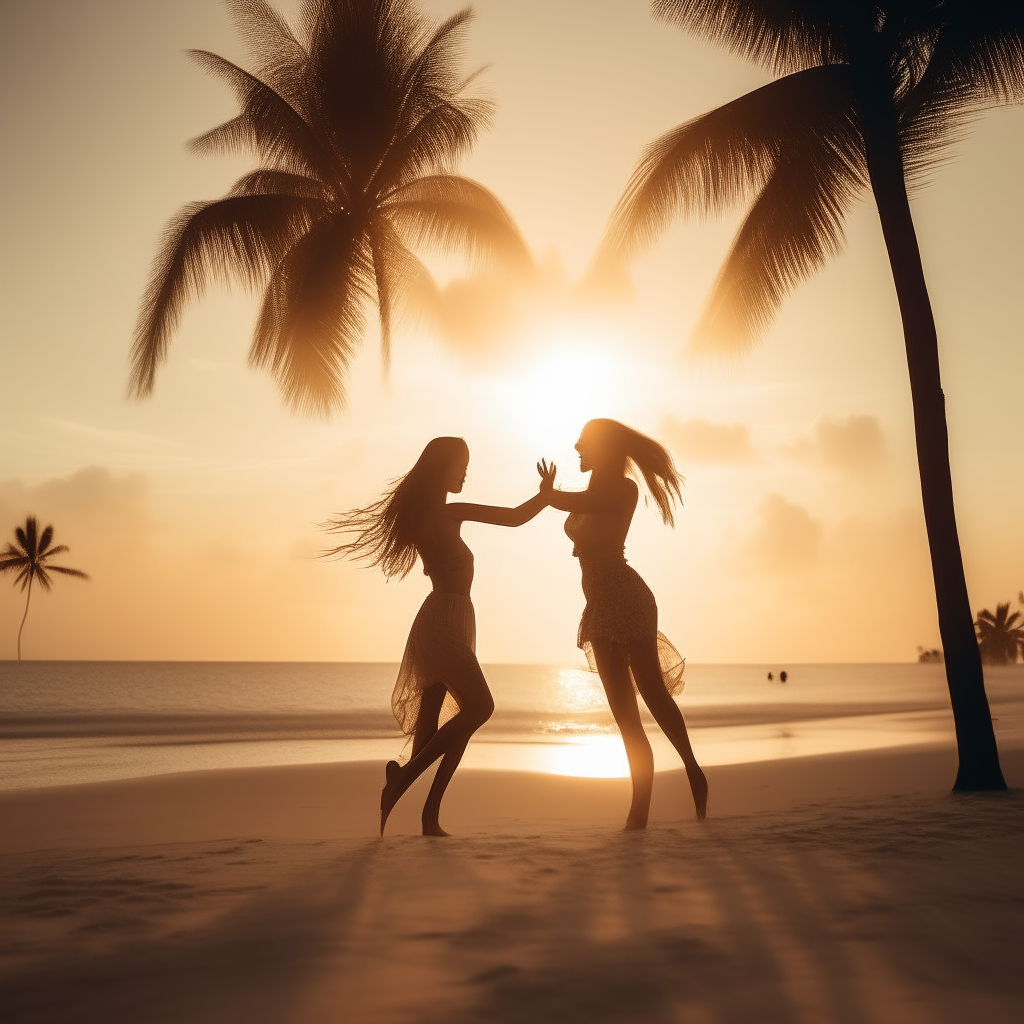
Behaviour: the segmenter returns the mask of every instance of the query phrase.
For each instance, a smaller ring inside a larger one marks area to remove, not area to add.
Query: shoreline
[[[134,717],[103,715],[52,716],[0,714],[0,741],[4,741],[4,757],[0,765],[0,793],[146,778],[197,771],[217,771],[386,760],[402,748],[402,735],[369,728],[365,715],[334,716],[363,727],[344,730],[330,716],[298,715],[155,715]],[[842,704],[830,706],[797,702],[789,705],[687,708],[686,716],[694,748],[705,768],[849,753],[951,746],[954,742],[952,717],[948,709],[917,705]],[[535,714],[507,713],[475,735],[460,770],[523,771],[579,777],[626,777],[629,768],[610,711],[553,716],[547,723]],[[1024,744],[1024,699],[993,702],[993,720],[1001,749]],[[643,715],[659,775],[678,768],[678,757],[650,716]]]
[[[180,772],[106,781],[0,791],[0,817],[6,824],[0,836],[0,855],[52,848],[80,848],[174,842],[199,842],[240,835],[300,838],[304,841],[375,838],[379,792],[384,780],[383,761],[343,761]],[[710,815],[716,817],[748,816],[834,801],[910,795],[948,795],[955,777],[956,755],[950,744],[917,745],[814,755],[706,767],[711,790]],[[593,778],[519,770],[461,768],[456,774],[443,804],[443,824],[458,833],[475,834],[518,828],[544,830],[566,826],[613,827],[624,818],[630,790],[629,778]],[[676,769],[656,773],[651,823],[686,822],[693,813],[684,771]],[[418,813],[433,773],[427,771],[402,800],[389,820],[388,835],[418,835]],[[1024,745],[1010,744],[999,750],[1009,788],[1024,788]]]

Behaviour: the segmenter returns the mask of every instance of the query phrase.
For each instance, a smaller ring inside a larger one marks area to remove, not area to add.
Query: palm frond
[[[460,82],[454,70],[461,60],[468,26],[475,16],[471,8],[467,7],[455,13],[434,27],[426,30],[413,45],[412,50],[418,54],[410,66],[406,79],[408,89],[413,95],[432,92],[437,95],[451,94],[459,88]]]
[[[971,3],[946,3],[946,19],[937,32],[924,69],[912,88],[897,98],[901,143],[909,183],[915,188],[926,182],[928,173],[948,159],[950,147],[963,137],[974,118],[989,106],[1024,103],[1024,8],[1020,5]]]
[[[732,52],[777,74],[787,74],[817,65],[844,62],[846,53],[842,20],[844,5],[828,0],[686,0],[652,0],[652,10],[655,18],[676,24],[705,41],[726,47]]]
[[[30,561],[27,556],[20,553],[9,544],[8,547],[0,556],[0,572],[7,573],[23,567]]]
[[[1017,2],[966,0],[949,0],[942,6],[946,16],[928,67],[932,78],[951,84],[956,83],[964,94],[987,105],[1017,104],[1024,102],[1024,6]]]
[[[305,100],[302,82],[308,55],[284,17],[265,0],[226,0],[236,27],[248,46],[258,77],[267,82],[297,110],[305,116]]]
[[[53,529],[52,525],[48,525],[43,531],[39,538],[38,547],[38,557],[44,557],[57,552],[47,552],[53,537]]]
[[[334,199],[326,185],[317,179],[302,175],[280,170],[260,168],[241,176],[228,193],[235,196],[268,196],[279,195],[318,200],[328,203]]]
[[[88,580],[90,578],[88,574],[80,570],[61,566],[49,565],[45,568],[49,571],[56,572],[64,575]]]
[[[851,104],[843,111],[837,111],[828,124],[819,123],[802,138],[792,140],[778,159],[772,175],[741,226],[692,337],[696,347],[708,350],[745,350],[759,340],[769,328],[782,302],[796,285],[813,274],[842,250],[844,239],[843,223],[848,207],[868,186],[862,135],[856,108]]]
[[[798,72],[775,81],[671,130],[648,147],[611,217],[597,257],[598,265],[611,266],[653,244],[675,217],[714,215],[758,195],[770,178],[781,155],[812,134],[848,124],[854,100],[846,67],[834,65]]]
[[[341,169],[335,156],[322,145],[316,132],[288,100],[259,78],[218,55],[202,50],[190,50],[189,55],[205,72],[224,79],[233,90],[242,109],[238,116],[192,139],[188,145],[192,152],[201,155],[216,153],[232,155],[250,152],[272,167],[332,180]]]
[[[489,123],[492,105],[486,100],[467,100],[460,103],[445,103],[436,105],[411,126],[407,134],[395,140],[384,155],[367,190],[373,192],[380,192],[409,181],[426,172],[450,169],[462,157],[470,151],[482,129]]]
[[[380,324],[382,362],[386,373],[390,369],[393,331],[396,322],[421,318],[436,319],[439,309],[439,296],[435,282],[426,267],[402,242],[397,233],[385,217],[376,217],[368,232],[371,245]]]
[[[52,588],[52,581],[46,568],[42,564],[37,564],[34,569],[33,575],[38,584],[45,592],[49,592]]]
[[[324,417],[347,402],[343,380],[366,327],[365,307],[374,290],[372,259],[362,232],[345,213],[323,218],[294,245],[277,266],[271,278],[258,319],[249,358],[250,365],[268,370],[279,384],[284,401],[294,410]]]
[[[403,78],[402,87],[402,110],[398,123],[400,132],[404,132],[409,124],[437,106],[453,102],[479,72],[474,72],[469,78],[460,80],[455,71],[461,61],[465,32],[473,16],[472,9],[466,8],[450,17],[432,30],[426,30],[411,48],[416,54]]]
[[[160,247],[138,319],[132,353],[129,393],[140,397],[151,392],[157,367],[166,357],[167,345],[186,304],[202,295],[210,278],[227,283],[235,279],[251,290],[263,285],[284,255],[324,212],[323,201],[280,195],[239,195],[208,203],[190,204],[169,224]]]
[[[30,557],[35,558],[38,550],[37,539],[38,524],[35,516],[28,516],[26,520],[24,529],[18,526],[15,530],[16,536],[23,549]]]
[[[529,251],[510,214],[491,192],[475,181],[456,175],[441,174],[419,178],[395,190],[381,207],[403,238],[413,246],[426,245],[442,252],[463,251],[472,259],[498,262],[508,269],[523,273],[533,267]]]

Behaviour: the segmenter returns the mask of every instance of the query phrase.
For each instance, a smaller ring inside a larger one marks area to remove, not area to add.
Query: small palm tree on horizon
[[[90,578],[85,572],[77,569],[49,564],[50,558],[70,551],[65,544],[51,546],[55,529],[49,524],[39,534],[37,518],[31,515],[26,518],[24,527],[15,527],[16,544],[9,543],[0,554],[0,573],[17,573],[14,583],[27,592],[25,610],[19,627],[17,643],[18,661],[22,660],[22,635],[30,605],[33,584],[37,579],[40,587],[47,592],[52,588],[52,581],[49,574],[53,572],[86,580]]]
[[[1010,612],[1010,601],[1003,604],[997,604],[995,614],[985,608],[979,612],[975,624],[981,656],[984,663],[991,665],[1003,665],[1015,663],[1019,654],[1024,659],[1024,612]]]
[[[959,758],[955,790],[1004,789],[965,578],[954,509],[944,397],[940,379],[936,329],[907,191],[920,185],[978,113],[992,106],[1024,102],[1024,3],[995,0],[653,0],[654,14],[760,65],[778,77],[769,84],[671,130],[648,147],[615,210],[594,270],[615,277],[623,262],[651,245],[676,216],[717,214],[738,203],[749,207],[693,335],[699,345],[745,351],[766,334],[787,294],[843,249],[845,215],[858,198],[870,192],[878,212],[900,308],[910,379],[922,497]]]
[[[460,43],[473,12],[466,8],[434,27],[422,20],[411,0],[305,0],[300,8],[298,33],[266,0],[227,0],[251,54],[251,71],[208,51],[189,51],[201,69],[226,81],[242,106],[239,115],[191,141],[193,153],[254,154],[261,166],[239,179],[223,199],[189,204],[168,224],[139,314],[132,351],[129,394],[148,396],[186,304],[202,297],[208,281],[237,282],[263,297],[249,354],[250,365],[269,371],[291,410],[326,416],[346,404],[346,375],[367,327],[366,306],[377,303],[384,370],[390,365],[393,330],[400,316],[436,312],[437,285],[414,251],[422,247],[493,262],[511,272],[528,271],[533,261],[509,213],[493,194],[477,182],[452,172],[490,120],[492,103],[464,95],[475,76],[461,74]]]

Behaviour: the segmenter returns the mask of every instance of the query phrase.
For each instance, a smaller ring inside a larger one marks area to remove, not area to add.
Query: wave
[[[390,739],[402,735],[388,709],[339,712],[263,713],[216,712],[190,713],[97,713],[61,714],[26,712],[0,714],[0,740],[45,740],[78,739],[132,740],[144,743],[205,743],[273,740],[309,740]],[[899,703],[859,702],[836,703],[798,702],[698,706],[685,709],[686,723],[697,728],[767,724],[885,714],[942,710],[949,706],[939,702],[912,701]],[[535,734],[554,739],[605,732],[615,729],[610,710],[577,711],[560,714],[499,709],[484,729],[484,734]]]

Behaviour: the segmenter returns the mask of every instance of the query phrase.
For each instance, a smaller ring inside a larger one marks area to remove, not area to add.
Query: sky
[[[898,310],[875,212],[866,200],[848,218],[846,252],[789,298],[765,341],[749,355],[708,361],[686,344],[739,219],[677,225],[632,267],[632,296],[616,307],[590,308],[575,298],[613,206],[645,144],[668,129],[767,81],[758,69],[651,19],[644,0],[481,0],[465,55],[467,69],[487,64],[481,88],[498,104],[493,126],[461,169],[494,191],[514,215],[543,273],[533,290],[507,295],[498,282],[470,283],[459,265],[436,265],[454,314],[447,337],[411,329],[399,334],[387,379],[372,328],[351,372],[349,407],[325,422],[299,418],[285,410],[271,380],[246,366],[255,300],[215,287],[185,315],[149,400],[126,400],[127,362],[135,316],[162,226],[186,202],[222,195],[249,162],[188,155],[184,142],[234,114],[231,94],[192,65],[181,51],[198,47],[245,60],[225,7],[216,0],[56,0],[46,5],[0,0],[0,538],[35,513],[71,548],[63,563],[89,572],[90,582],[60,578],[51,594],[35,594],[24,638],[25,656],[38,659],[396,660],[428,581],[418,570],[401,583],[354,564],[318,560],[328,515],[372,501],[436,434],[463,435],[472,449],[465,500],[516,505],[535,491],[537,458],[554,458],[564,487],[584,487],[571,448],[585,419],[609,414],[661,439],[687,479],[675,530],[663,526],[652,507],[638,509],[626,554],[658,596],[661,627],[692,662],[906,661],[939,642],[914,450],[909,387]],[[972,608],[1013,600],[1024,585],[1024,288],[1024,110],[987,113],[911,202],[938,327],[959,527]],[[582,595],[560,515],[549,510],[518,531],[468,524],[463,533],[477,555],[478,654],[483,662],[573,662]],[[5,579],[0,587],[0,659],[13,657],[24,597]],[[432,0],[422,9],[441,18],[459,6]]]

